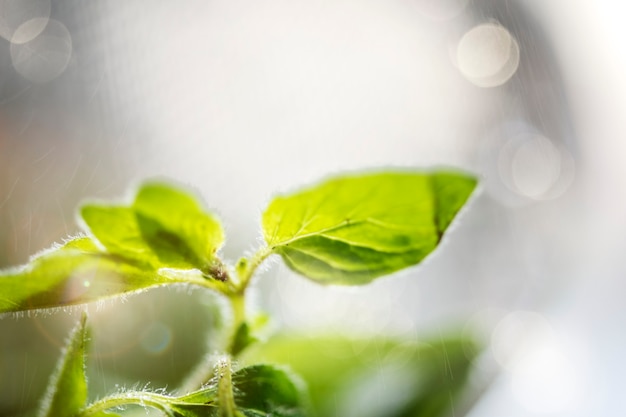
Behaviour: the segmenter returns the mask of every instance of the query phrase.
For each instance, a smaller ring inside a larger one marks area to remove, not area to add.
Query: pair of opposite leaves
[[[396,171],[343,176],[332,178],[306,189],[274,198],[262,214],[262,230],[266,245],[257,254],[261,259],[277,253],[291,269],[319,283],[353,285],[368,283],[374,279],[416,264],[436,248],[443,234],[476,186],[476,178],[459,172],[441,171],[430,172]],[[87,236],[76,238],[38,256],[21,268],[0,272],[0,313],[83,303],[161,285],[202,281],[202,285],[225,290],[229,272],[216,255],[225,239],[221,224],[193,195],[174,185],[162,182],[149,182],[140,186],[133,201],[129,205],[89,204],[82,207],[80,213],[86,227]]]

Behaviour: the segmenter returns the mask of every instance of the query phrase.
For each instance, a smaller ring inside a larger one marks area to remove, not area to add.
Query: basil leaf
[[[90,204],[81,207],[80,213],[90,232],[106,250],[107,252],[143,263],[153,269],[157,269],[163,265],[158,256],[143,237],[137,220],[135,211],[128,207]]]
[[[144,235],[159,237],[159,234],[176,236],[183,242],[190,251],[189,258],[192,258],[202,266],[211,264],[217,251],[222,245],[224,241],[224,234],[221,224],[217,218],[206,210],[195,197],[169,184],[156,182],[147,182],[138,191],[133,206],[139,217],[150,221],[151,225],[141,225]]]
[[[232,378],[235,394],[235,402],[239,410],[246,416],[256,417],[269,415],[279,417],[303,417],[308,415],[308,401],[305,395],[304,385],[299,378],[285,370],[275,366],[261,364],[247,367],[234,373]]]
[[[131,207],[101,204],[90,204],[82,207],[80,213],[90,231],[109,252],[146,264],[153,268],[197,269],[214,276],[213,269],[216,253],[224,241],[224,234],[220,223],[212,214],[208,213],[194,197],[173,186],[163,183],[149,182],[140,187]]]
[[[147,270],[124,259],[99,251],[89,238],[81,237],[70,241],[60,248],[49,251],[33,259],[22,267],[0,271],[0,313],[55,307],[86,303],[104,298],[145,289],[150,287],[179,282],[174,278],[170,278],[160,275],[155,271]]]
[[[291,269],[319,283],[351,285],[368,283],[374,279],[417,264],[436,248],[443,234],[475,188],[477,179],[465,174],[441,171],[432,173],[412,172],[388,172],[338,177],[327,180],[318,185],[294,193],[276,197],[262,215],[263,235],[272,252],[279,254]]]
[[[304,398],[301,382],[291,374],[277,367],[266,365],[254,365],[240,370],[232,374],[232,379],[226,388],[230,399],[234,399],[234,416],[264,417],[269,415],[279,417],[303,417],[307,415],[307,403]],[[108,404],[112,407],[122,405],[136,405],[155,408],[165,412],[167,416],[184,417],[216,417],[224,415],[225,410],[220,404],[219,381],[197,391],[178,397],[146,392],[135,392],[131,391],[105,398],[90,406],[100,410]],[[222,372],[230,372],[229,369]]]
[[[73,417],[83,408],[87,400],[87,382],[85,372],[85,357],[88,339],[85,313],[83,313],[81,320],[73,331],[63,354],[58,363],[57,368],[50,380],[39,415],[41,417]]]

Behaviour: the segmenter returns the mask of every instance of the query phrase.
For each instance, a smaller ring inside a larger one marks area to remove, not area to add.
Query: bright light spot
[[[544,138],[540,137],[536,138],[521,145],[516,151],[512,161],[512,173],[513,181],[520,193],[532,198],[537,198],[546,193],[557,182],[561,169],[561,160],[559,151],[551,142]]]
[[[460,14],[467,5],[469,0],[414,0],[418,11],[431,19],[440,21],[451,19]]]
[[[93,277],[93,272],[76,272],[67,279],[64,285],[63,291],[60,296],[60,303],[71,303],[77,300],[81,300],[88,291],[89,284],[87,285]]]
[[[501,320],[493,331],[491,347],[494,358],[504,368],[511,369],[512,359],[525,352],[530,344],[537,340],[548,340],[555,337],[553,330],[549,323],[544,317],[537,313],[524,311],[518,311],[509,314]]]
[[[528,134],[515,138],[509,142],[501,150],[498,161],[499,172],[503,181],[511,190],[524,197],[532,199],[548,199],[555,198],[562,194],[572,182],[574,175],[574,161],[570,154],[564,149],[557,147],[548,139],[538,134]]]
[[[91,282],[86,280],[83,282],[83,286],[86,288],[87,288],[91,286]]]
[[[517,42],[507,29],[497,24],[488,23],[474,27],[463,36],[458,44],[456,57],[459,70],[471,83],[481,87],[495,87],[503,84],[511,78],[519,66],[519,47]]]
[[[509,372],[512,391],[518,401],[531,411],[542,413],[560,412],[576,408],[584,398],[584,362],[580,356],[575,361],[570,351],[565,351],[567,344],[560,338],[546,319],[538,313],[519,311],[511,313],[501,320],[493,333],[491,347],[493,355],[497,362]]]
[[[17,72],[27,79],[34,82],[43,83],[51,80],[59,76],[66,68],[70,60],[72,53],[72,41],[70,33],[62,23],[54,20],[49,20],[45,30],[35,38],[27,42],[21,44],[11,43],[11,56],[13,64]],[[16,34],[30,30],[32,24],[27,22],[16,30]]]
[[[155,355],[162,353],[169,347],[172,339],[172,333],[170,328],[161,322],[154,322],[147,327],[142,333],[140,338],[141,340],[141,345],[144,350],[149,353]]]
[[[512,390],[518,401],[531,411],[542,413],[553,413],[576,409],[578,404],[584,395],[580,373],[575,364],[568,360],[557,344],[555,340],[539,340],[529,346],[528,350],[513,363],[512,374]]]
[[[46,26],[50,17],[51,5],[50,0],[0,0],[0,36],[13,43],[20,44],[30,41],[40,34]]]

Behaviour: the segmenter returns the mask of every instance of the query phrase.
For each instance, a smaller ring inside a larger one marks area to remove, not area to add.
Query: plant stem
[[[207,280],[200,278],[194,280],[187,278],[188,283],[197,285],[214,290],[223,295],[228,299],[232,310],[232,318],[231,327],[225,342],[224,352],[232,357],[235,356],[233,351],[235,346],[237,333],[242,324],[246,322],[245,303],[245,297],[247,288],[254,274],[263,261],[273,253],[270,247],[263,247],[256,252],[250,259],[242,258],[238,263],[236,269],[237,279],[226,283],[215,280]],[[209,379],[215,375],[215,355],[212,353],[206,355],[204,359],[191,371],[179,388],[181,392],[189,392],[198,388]]]
[[[172,398],[167,396],[149,392],[126,392],[126,393],[109,396],[93,403],[79,413],[79,417],[87,417],[116,407],[120,407],[128,405],[137,405],[145,407],[148,406],[166,412],[168,411],[168,405],[172,400]]]
[[[237,411],[234,399],[232,380],[232,374],[231,361],[229,356],[225,356],[219,360],[216,366],[216,370],[218,381],[218,401],[220,417],[237,417],[240,415]]]
[[[248,285],[257,268],[261,265],[263,261],[269,257],[273,252],[272,248],[265,246],[260,249],[254,254],[250,260],[244,259],[240,260],[237,268],[237,272],[239,276],[239,284],[238,288],[240,292],[245,292]]]

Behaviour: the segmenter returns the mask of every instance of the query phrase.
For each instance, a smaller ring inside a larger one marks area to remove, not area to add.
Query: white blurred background
[[[370,168],[456,166],[479,174],[482,189],[449,233],[440,249],[422,265],[359,288],[325,288],[309,283],[275,262],[258,281],[252,309],[271,311],[285,328],[319,328],[417,337],[460,330],[478,332],[489,346],[471,381],[482,394],[467,410],[468,416],[623,416],[626,412],[622,378],[626,377],[624,318],[626,218],[626,127],[621,109],[626,109],[626,38],[621,9],[616,2],[479,0],[308,0],[145,2],[0,0],[0,267],[21,264],[32,254],[78,231],[73,209],[84,197],[120,198],[143,177],[167,177],[193,186],[221,216],[229,238],[222,254],[230,261],[258,246],[260,213],[274,192],[287,191],[333,173]],[[154,386],[176,385],[202,351],[206,331],[188,331],[212,320],[205,293],[156,290],[93,310],[95,358],[91,381],[108,393],[114,382],[153,381]],[[34,407],[76,312],[0,320],[0,415],[15,415]]]

